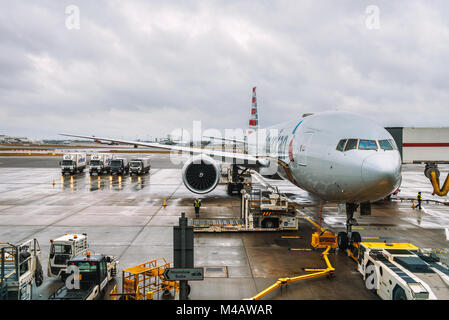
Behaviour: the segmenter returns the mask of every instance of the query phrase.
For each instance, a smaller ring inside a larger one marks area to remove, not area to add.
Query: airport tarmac
[[[33,292],[33,299],[45,299],[63,284],[59,280],[46,277],[47,263],[50,239],[68,233],[88,233],[90,248],[96,252],[118,255],[121,269],[129,267],[162,257],[169,261],[173,259],[172,226],[177,224],[182,211],[190,218],[194,217],[192,202],[195,196],[182,183],[180,165],[173,165],[169,160],[169,154],[159,155],[153,154],[151,174],[140,177],[91,177],[84,173],[62,178],[58,166],[59,158],[22,157],[18,158],[0,157],[0,241],[16,243],[32,238],[37,238],[42,249],[45,274],[44,284]],[[313,229],[308,221],[300,219],[299,231],[230,233],[195,233],[195,266],[207,268],[204,281],[190,282],[192,289],[189,299],[241,299],[251,297],[275,282],[278,278],[305,274],[304,268],[322,268],[324,263],[316,251],[290,251],[289,248],[310,248],[310,239]],[[373,203],[371,216],[355,216],[358,223],[353,229],[366,238],[376,238],[399,242],[408,241],[420,247],[448,250],[447,230],[449,226],[449,206],[424,202],[422,210],[413,209],[410,202],[392,201]],[[367,290],[354,262],[343,253],[338,251],[328,256],[336,270],[334,278],[314,279],[288,285],[269,294],[263,299],[379,299],[371,291]],[[201,218],[218,218],[239,217],[240,198],[227,196],[225,185],[219,185],[212,193],[202,196]],[[423,165],[410,165],[403,168],[403,181],[400,196],[416,197],[417,191],[422,191],[424,200],[433,198],[431,186],[423,174]],[[337,232],[343,230],[346,216],[338,213],[338,207],[332,204],[323,206],[323,223]],[[306,198],[307,194],[286,181],[269,180],[270,184],[278,186],[282,193],[299,194],[298,198]],[[302,212],[318,221],[319,208],[307,205]],[[298,235],[301,239],[282,239],[283,235]],[[443,178],[448,169],[441,165]],[[162,206],[165,197],[167,201],[167,207]],[[120,284],[120,272],[115,282]]]

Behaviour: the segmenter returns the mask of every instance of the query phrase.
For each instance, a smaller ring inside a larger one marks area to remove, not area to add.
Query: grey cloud
[[[362,1],[135,1],[3,1],[0,17],[0,129],[9,134],[26,134],[33,137],[57,137],[57,132],[66,131],[131,138],[164,135],[178,127],[191,127],[193,120],[202,120],[204,128],[246,128],[252,87],[257,85],[261,124],[269,126],[305,113],[335,109],[363,113],[386,125],[445,125],[449,112],[447,106],[449,68],[446,61],[449,51],[449,27],[444,15],[449,6],[445,1],[375,1],[380,10],[380,30],[368,30],[365,26],[365,7],[374,3]],[[65,7],[71,4],[79,5],[81,30],[65,29]]]

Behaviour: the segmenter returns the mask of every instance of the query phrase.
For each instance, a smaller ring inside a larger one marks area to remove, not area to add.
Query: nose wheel
[[[355,211],[356,211],[359,205],[351,203],[346,203],[346,213],[347,217],[346,222],[346,232],[339,232],[337,237],[338,247],[340,250],[344,251],[347,249],[352,247],[353,243],[357,243],[361,242],[361,238],[360,233],[356,232],[352,232],[352,227],[356,222],[353,216]]]

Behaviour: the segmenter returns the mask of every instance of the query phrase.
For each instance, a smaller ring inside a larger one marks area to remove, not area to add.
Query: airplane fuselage
[[[277,173],[283,178],[326,201],[362,203],[362,202],[379,200],[389,195],[399,187],[401,180],[401,158],[393,139],[391,135],[386,130],[369,119],[355,114],[339,112],[324,112],[288,122],[267,129],[265,141],[258,141],[258,151],[249,149],[250,153],[260,154],[262,148],[273,161],[278,161]],[[274,130],[278,133],[269,135]]]

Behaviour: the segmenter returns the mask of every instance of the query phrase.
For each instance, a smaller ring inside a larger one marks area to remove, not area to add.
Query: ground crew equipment
[[[119,262],[115,256],[112,256],[100,254],[91,254],[88,252],[87,254],[78,256],[68,261],[67,266],[72,266],[78,270],[80,274],[74,273],[74,281],[79,281],[79,288],[70,288],[64,286],[55,292],[49,299],[52,300],[91,300],[103,298],[106,293],[107,284],[116,276]]]
[[[429,179],[433,187],[433,195],[444,196],[448,195],[449,189],[449,173],[447,176],[443,185],[440,190],[440,182],[439,178],[440,176],[440,172],[436,163],[426,163],[425,171],[424,172],[425,176]]]
[[[36,286],[40,286],[43,281],[43,273],[41,263],[41,252],[39,244],[36,239],[31,239],[18,245],[14,245],[9,243],[0,243],[0,299],[17,300],[31,300],[32,296],[32,281],[35,281]]]
[[[338,246],[338,242],[337,237],[334,232],[327,230],[321,226],[322,219],[321,215],[322,211],[321,212],[322,208],[320,205],[320,217],[319,224],[316,223],[311,219],[307,217],[305,218],[319,230],[312,234],[312,238],[311,245],[314,249],[319,249],[317,248],[323,249],[329,247],[332,249],[336,249]]]
[[[306,269],[303,271],[312,271],[313,273],[303,275],[295,277],[289,278],[279,278],[278,281],[271,286],[267,288],[253,297],[247,300],[258,300],[262,298],[268,294],[281,286],[286,285],[290,283],[308,279],[320,277],[325,276],[329,276],[329,277],[333,276],[335,270],[330,263],[328,256],[331,247],[327,247],[325,251],[322,254],[324,260],[327,268],[317,269]]]
[[[159,292],[163,292],[164,295],[169,295],[172,291],[174,295],[179,290],[179,285],[177,281],[167,281],[164,276],[164,272],[172,265],[163,258],[159,258],[136,266],[125,269],[122,272],[122,292],[118,294],[116,286],[110,294],[110,295],[115,301],[118,297],[121,300],[153,300]]]
[[[47,274],[50,277],[61,277],[61,280],[65,280],[67,265],[68,261],[76,256],[83,255],[87,254],[88,246],[87,233],[82,234],[66,234],[58,238],[49,240],[51,244],[50,249]]]
[[[362,275],[368,288],[374,290],[383,300],[432,300],[436,299],[449,300],[449,268],[441,262],[437,256],[431,253],[427,253],[410,243],[363,242],[358,247],[357,269]]]

